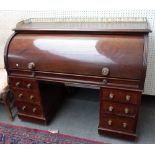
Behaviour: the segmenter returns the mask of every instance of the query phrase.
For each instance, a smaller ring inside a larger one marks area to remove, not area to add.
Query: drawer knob
[[[102,74],[103,76],[107,76],[109,73],[109,68],[105,67],[103,67],[102,70]]]
[[[112,112],[114,108],[112,107],[114,106],[109,106],[109,111]]]
[[[124,122],[122,125],[123,125],[123,128],[127,128],[127,123]]]
[[[130,101],[131,97],[130,95],[126,95],[126,101]]]
[[[108,125],[111,126],[112,124],[112,120],[108,120]]]
[[[33,113],[34,113],[38,110],[35,108],[32,109]]]
[[[20,82],[16,82],[16,87],[19,87],[20,86]]]
[[[21,93],[17,96],[20,98],[24,97],[23,96],[23,94]]]
[[[32,94],[30,97],[30,100],[34,100],[34,96]]]
[[[28,83],[27,86],[28,90],[29,89],[32,87],[31,83]]]
[[[105,85],[107,84],[107,80],[105,79],[104,78],[102,82],[104,86]]]
[[[129,113],[129,109],[127,108],[124,109],[125,114],[128,114]]]
[[[35,63],[34,62],[30,62],[29,64],[28,62],[28,69],[33,70],[35,67]]]
[[[19,66],[19,64],[16,64],[17,69]]]
[[[114,98],[114,94],[112,93],[109,94],[109,99],[113,99]]]
[[[26,106],[23,106],[22,109],[24,112],[26,110]]]

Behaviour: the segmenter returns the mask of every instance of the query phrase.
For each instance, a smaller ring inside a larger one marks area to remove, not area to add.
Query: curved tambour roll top
[[[142,71],[143,63],[144,37],[140,35],[141,36],[134,36],[112,35],[82,35],[72,34],[68,35],[58,34],[17,34],[12,40],[9,46],[8,51],[8,65],[9,69],[26,70],[31,70],[47,72],[56,72],[72,74],[102,76],[107,76],[117,78],[125,78],[140,79]]]
[[[80,77],[81,78],[94,77],[100,78],[104,81],[104,77],[108,78],[128,80],[135,80],[144,81],[146,65],[147,45],[147,34],[150,32],[147,21],[144,20],[136,22],[107,22],[103,23],[87,22],[82,23],[70,22],[72,23],[52,22],[22,22],[18,23],[15,29],[15,34],[10,41],[6,49],[5,60],[7,70],[11,73],[21,73],[22,75],[28,72],[33,73],[38,73],[34,75],[44,74],[44,78],[48,74],[67,74],[73,78],[76,74],[76,78]]]

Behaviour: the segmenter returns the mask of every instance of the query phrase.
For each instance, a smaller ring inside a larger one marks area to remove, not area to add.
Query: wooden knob
[[[34,96],[32,94],[30,97],[30,100],[33,100],[34,98]]]
[[[129,113],[129,109],[127,108],[124,109],[125,114],[128,114]]]
[[[20,86],[20,82],[16,82],[16,86],[19,87]]]
[[[103,67],[102,70],[102,74],[103,76],[107,76],[109,73],[109,68],[105,67]]]
[[[27,86],[28,90],[29,89],[32,87],[31,83],[28,83]]]
[[[113,99],[114,98],[114,94],[112,93],[109,94],[109,99]]]
[[[35,108],[32,109],[33,113],[35,113],[37,109]]]
[[[114,106],[109,106],[108,110],[111,112],[112,112],[114,108],[112,107]]]
[[[130,95],[126,95],[126,101],[130,101],[131,97]]]
[[[123,128],[127,128],[127,123],[124,122],[123,124],[122,122]]]
[[[104,78],[102,82],[104,86],[105,85],[107,84],[107,80],[105,79]]]
[[[17,96],[20,98],[24,97],[23,96],[23,94],[21,93]]]
[[[22,109],[24,112],[26,110],[26,106],[23,106]]]
[[[112,124],[112,120],[108,120],[108,125],[111,126]]]
[[[17,69],[19,66],[19,64],[16,64]]]
[[[34,62],[30,62],[29,64],[28,62],[28,69],[33,70],[35,67],[35,63]]]

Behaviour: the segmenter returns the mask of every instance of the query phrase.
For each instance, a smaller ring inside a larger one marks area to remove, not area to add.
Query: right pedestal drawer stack
[[[115,136],[123,138],[134,139],[136,138],[136,129],[138,116],[139,106],[141,98],[141,92],[135,91],[129,91],[121,89],[105,88],[101,88],[101,95],[100,114],[99,133],[105,134],[110,135],[108,134]]]

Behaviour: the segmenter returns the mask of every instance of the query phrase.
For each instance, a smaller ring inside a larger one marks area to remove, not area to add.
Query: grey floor
[[[54,118],[49,125],[45,126],[46,125],[40,125],[32,123],[24,122],[19,119],[16,117],[14,121],[12,123],[8,118],[8,116],[6,110],[4,106],[0,104],[0,122],[4,122],[6,123],[24,126],[46,130],[56,130],[58,129],[60,133],[62,133],[74,136],[105,142],[110,143],[120,144],[131,143],[155,143],[155,97],[149,96],[144,96],[142,97],[142,101],[139,120],[138,127],[137,131],[139,138],[134,142],[107,137],[102,136],[98,135],[97,128],[98,124],[98,120],[99,98],[99,92],[98,90],[88,89],[78,89],[76,93],[75,93],[70,97],[66,99],[61,108],[57,113]]]

